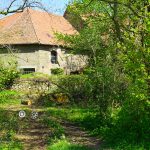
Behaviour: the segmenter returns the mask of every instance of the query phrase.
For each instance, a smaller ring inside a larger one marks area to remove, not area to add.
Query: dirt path
[[[27,109],[28,115],[24,118],[22,118],[19,128],[20,129],[16,136],[14,137],[18,140],[23,144],[24,148],[24,150],[46,150],[47,144],[47,140],[49,136],[50,138],[51,133],[50,128],[49,128],[40,121],[45,117],[45,116],[46,114],[44,109],[34,109],[34,111],[38,112],[38,117],[35,119],[31,119],[31,116],[30,118],[29,114],[31,114],[32,110],[30,107],[11,107],[8,109],[18,114],[19,111],[24,109],[25,108]],[[62,120],[58,120],[58,121],[64,129],[65,132],[65,136],[70,142],[71,143],[85,146],[92,149],[93,150],[99,150],[101,145],[101,141],[98,139],[94,137],[89,136],[89,134],[82,129],[76,125],[72,123]],[[46,117],[50,117],[48,116],[46,116]]]
[[[99,139],[95,137],[90,136],[88,133],[76,125],[72,123],[66,121],[62,121],[64,122],[61,122],[61,124],[63,127],[65,131],[65,135],[69,140],[70,142],[74,144],[83,145],[93,150],[100,150],[101,144],[101,143],[100,139]]]
[[[18,116],[18,120],[20,124],[19,125],[19,130],[17,134],[15,135],[15,139],[19,141],[23,144],[24,150],[46,150],[47,143],[47,139],[50,134],[50,129],[40,121],[42,120],[44,114],[42,109],[32,109],[31,107],[25,106],[12,106],[8,108],[8,111],[11,111]],[[19,117],[19,111],[22,111],[20,110],[25,110],[26,114],[26,117],[22,118]],[[38,117],[36,119],[32,119],[31,117],[32,111],[37,112],[38,112]]]

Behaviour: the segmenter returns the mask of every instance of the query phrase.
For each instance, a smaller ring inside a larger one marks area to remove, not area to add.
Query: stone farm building
[[[82,68],[85,64],[85,57],[80,55],[72,55],[69,51],[69,49],[65,49],[62,45],[62,42],[58,41],[55,36],[55,32],[71,35],[77,33],[76,29],[62,16],[54,15],[43,11],[35,10],[27,8],[22,12],[18,12],[10,16],[0,19],[0,46],[2,50],[0,52],[0,57],[1,61],[7,62],[8,58],[13,57],[17,60],[18,69],[22,69],[24,73],[35,72],[39,72],[47,74],[51,74],[51,69],[58,68],[62,68],[67,75],[71,72],[74,72]],[[8,48],[10,52],[8,54]]]

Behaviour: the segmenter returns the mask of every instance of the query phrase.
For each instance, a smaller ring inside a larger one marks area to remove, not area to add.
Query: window
[[[22,68],[21,71],[22,69],[22,74],[27,74],[35,72],[35,68]]]
[[[57,52],[55,51],[51,51],[51,63],[53,64],[57,64]]]

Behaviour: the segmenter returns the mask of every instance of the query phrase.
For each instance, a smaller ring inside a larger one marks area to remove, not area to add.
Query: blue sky
[[[43,4],[44,8],[45,6],[49,12],[56,14],[63,15],[63,14],[65,10],[67,5],[71,0],[37,0],[39,1]],[[1,10],[7,7],[8,7],[8,6],[12,0],[0,0],[0,8]],[[16,4],[14,5],[19,5],[23,0],[17,0]]]
[[[41,0],[43,4],[43,5],[47,6],[48,9],[49,7],[49,11],[53,13],[59,14],[63,14],[66,8],[66,5],[71,1],[69,0]]]

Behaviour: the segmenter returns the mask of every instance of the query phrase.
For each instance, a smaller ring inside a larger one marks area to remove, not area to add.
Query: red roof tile
[[[77,32],[67,20],[62,16],[61,16],[50,14],[46,12],[31,9],[27,8],[23,12],[19,12],[7,17],[0,19],[0,44],[37,44],[56,45],[61,45],[61,43],[57,41],[57,40],[54,34],[55,32],[59,32],[65,34],[73,34],[77,33]]]

